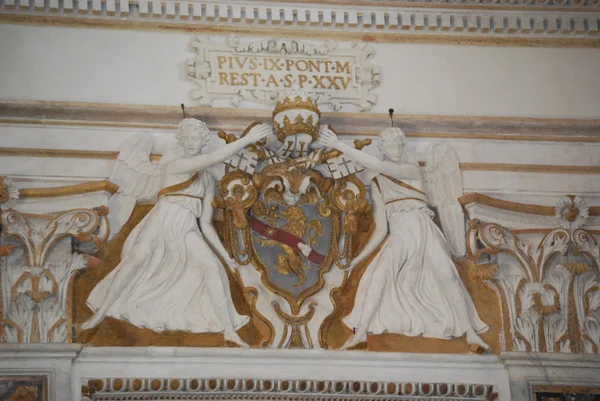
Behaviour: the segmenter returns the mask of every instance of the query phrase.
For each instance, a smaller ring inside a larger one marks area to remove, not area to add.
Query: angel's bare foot
[[[97,326],[104,319],[105,315],[105,313],[99,312],[95,314],[94,314],[91,318],[81,324],[80,327],[81,330],[88,330],[93,328]]]
[[[468,345],[471,352],[481,354],[490,352],[490,347],[473,329],[469,329],[465,334]]]
[[[346,350],[355,346],[362,342],[365,342],[367,339],[367,331],[365,330],[357,330],[356,333],[351,336],[341,348],[342,350]]]
[[[226,341],[230,341],[238,345],[243,348],[250,348],[248,344],[241,339],[237,333],[237,332],[232,329],[228,330],[224,330],[224,338]]]

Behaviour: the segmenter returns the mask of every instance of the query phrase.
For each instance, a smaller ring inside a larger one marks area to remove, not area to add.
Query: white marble
[[[82,344],[0,344],[0,375],[48,375],[49,389],[49,401],[69,401],[76,398],[72,398],[72,381],[74,373],[72,369],[72,362],[82,348]]]
[[[108,315],[157,332],[165,330],[181,330],[191,332],[223,332],[226,339],[246,346],[235,331],[246,324],[249,318],[238,314],[231,299],[227,277],[217,254],[230,264],[232,270],[235,266],[221,242],[212,224],[213,209],[211,204],[216,192],[214,178],[205,170],[230,158],[246,146],[262,139],[271,130],[263,125],[256,125],[246,136],[211,153],[201,153],[208,139],[208,127],[199,120],[189,118],[182,120],[175,134],[159,137],[144,135],[135,137],[124,143],[110,178],[120,188],[109,200],[109,219],[113,237],[117,234],[130,216],[137,201],[158,197],[157,204],[125,241],[120,262],[111,273],[97,284],[87,300],[87,305],[95,314],[81,326],[85,330],[96,326]],[[163,157],[159,163],[152,162],[149,157],[152,151],[156,151],[162,147]]]
[[[498,356],[426,354],[378,353],[354,351],[295,350],[261,350],[178,348],[168,347],[124,348],[116,347],[90,348],[86,347],[74,364],[73,387],[73,399],[78,400],[77,396],[80,389],[77,385],[84,378],[107,377],[169,377],[309,379],[386,381],[445,383],[476,383],[497,385],[500,393],[499,401],[510,401],[507,373]]]
[[[554,353],[529,353],[505,352],[500,355],[510,377],[512,400],[525,401],[533,401],[532,394],[532,386],[537,385],[578,386],[585,386],[596,387],[600,386],[600,355],[578,355]]]

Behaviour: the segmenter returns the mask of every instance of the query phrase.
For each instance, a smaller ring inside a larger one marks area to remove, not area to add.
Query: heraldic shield
[[[237,169],[227,172],[219,185],[219,194],[215,198],[214,206],[223,209],[222,236],[224,245],[240,268],[238,278],[244,286],[252,285],[259,297],[268,298],[268,302],[255,302],[258,313],[272,323],[272,316],[281,322],[282,330],[277,330],[278,324],[270,324],[276,346],[283,348],[315,348],[314,340],[318,335],[319,324],[328,314],[313,319],[316,309],[325,310],[322,298],[330,302],[324,287],[337,288],[345,278],[344,269],[348,267],[357,251],[356,237],[360,237],[359,220],[372,214],[371,206],[366,199],[366,191],[362,182],[353,174],[336,179],[324,176],[320,171],[305,167],[290,157],[282,162],[264,166],[261,171],[253,174]],[[260,282],[253,280],[248,268],[260,273]],[[342,274],[329,274],[333,269]],[[330,313],[335,305],[330,305]]]
[[[234,275],[239,284],[243,287],[246,300],[251,306],[253,318],[258,318],[271,334],[261,345],[280,348],[321,348],[326,346],[320,335],[321,325],[336,307],[331,291],[339,288],[349,275],[347,269],[369,234],[363,229],[373,225],[358,223],[365,217],[372,217],[372,208],[367,199],[364,184],[355,175],[363,169],[337,150],[316,146],[319,135],[321,114],[316,102],[307,94],[295,89],[279,98],[274,108],[271,134],[264,141],[248,146],[226,162],[227,170],[221,181],[212,206],[223,211],[223,218],[220,224],[223,244],[238,267]],[[238,140],[236,136],[220,132],[218,136],[227,142]],[[361,148],[371,142],[367,140],[355,142],[355,147]],[[257,123],[249,125],[243,136]]]

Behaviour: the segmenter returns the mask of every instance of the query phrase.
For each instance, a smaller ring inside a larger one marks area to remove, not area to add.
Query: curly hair
[[[209,135],[209,129],[205,123],[197,119],[191,118],[185,118],[179,123],[176,132],[176,136],[179,137],[185,128],[191,128],[195,130],[198,130],[203,139],[206,140]]]

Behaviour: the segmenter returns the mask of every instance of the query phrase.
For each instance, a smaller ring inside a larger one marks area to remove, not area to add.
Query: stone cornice
[[[580,142],[600,142],[600,119],[575,119],[476,116],[449,116],[402,114],[394,114],[394,122],[403,129],[408,137],[430,137],[452,139],[466,138],[477,139],[531,141]],[[126,104],[48,101],[7,101],[0,101],[0,124],[38,124],[45,125],[117,127],[128,128],[172,129],[181,120],[181,109],[177,106],[140,105]],[[204,120],[212,130],[238,131],[243,130],[252,122],[269,120],[273,117],[269,109],[227,108],[193,106],[186,108],[186,115]],[[338,133],[346,135],[376,135],[382,130],[389,127],[389,118],[387,114],[373,113],[323,112],[323,121],[335,128]]]
[[[348,5],[335,2],[320,3],[248,2],[209,0],[203,1],[99,0],[1,0],[0,22],[45,24],[134,29],[156,29],[194,31],[219,34],[277,35],[321,38],[325,35],[330,38],[340,40],[382,42],[432,42],[481,45],[558,46],[600,47],[600,5],[597,0],[582,0],[580,5],[574,0],[552,2],[540,0],[541,5],[533,5],[523,0],[512,0],[501,5],[493,0],[485,0],[484,6],[472,4],[475,0],[462,1],[454,0],[441,4],[439,0],[422,0],[394,5],[389,2],[351,1]]]

